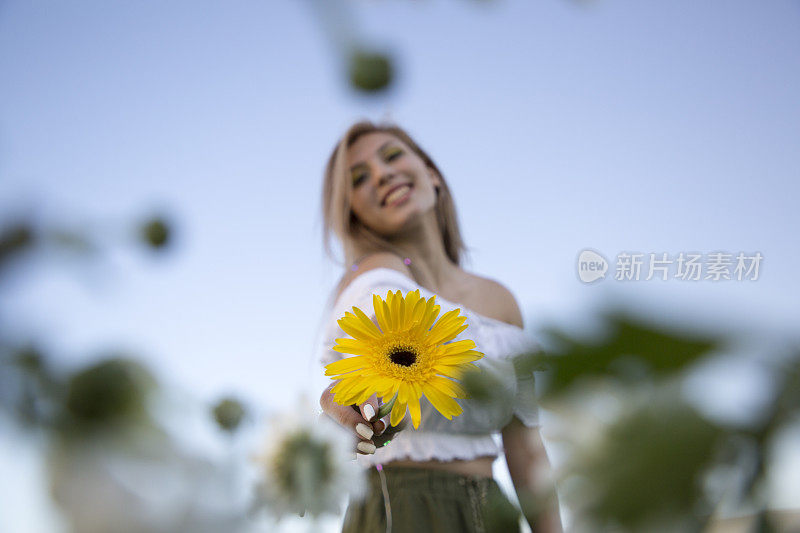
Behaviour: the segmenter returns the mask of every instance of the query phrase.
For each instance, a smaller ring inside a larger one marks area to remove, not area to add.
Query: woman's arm
[[[514,417],[510,423],[501,431],[508,469],[524,514],[533,533],[555,533],[563,531],[561,523],[557,496],[553,486],[541,486],[541,480],[549,479],[550,465],[538,428],[527,428],[518,418]],[[544,502],[539,504],[540,498]]]

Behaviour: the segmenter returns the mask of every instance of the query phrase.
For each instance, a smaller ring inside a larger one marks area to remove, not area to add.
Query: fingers
[[[360,441],[357,446],[357,452],[363,455],[367,455],[374,454],[376,450],[375,444],[370,441]]]
[[[359,419],[355,426],[355,432],[361,440],[356,446],[357,452],[365,455],[374,454],[376,447],[372,439],[375,434],[372,424],[368,423],[363,417],[358,417]],[[358,416],[358,414],[354,410],[353,412]],[[361,410],[363,413],[363,405]]]
[[[364,419],[369,422],[373,422],[378,411],[378,401],[376,395],[373,394],[367,401],[360,406],[360,410]]]
[[[365,421],[359,412],[349,406],[344,406],[339,404],[334,401],[332,393],[326,391],[321,399],[320,403],[323,411],[341,425],[354,430],[358,423],[365,423]]]
[[[376,395],[372,395],[365,403],[360,406],[360,410],[364,419],[369,422],[370,422],[375,436],[381,435],[389,425],[389,414],[381,419],[376,418],[380,406]]]
[[[340,405],[333,400],[333,395],[326,389],[321,398],[320,404],[326,414],[332,418],[341,425],[353,431],[359,440],[356,447],[358,453],[367,454],[373,454],[376,448],[372,439],[375,434],[373,426],[362,416],[364,404],[357,410],[356,406]]]
[[[388,426],[389,422],[389,415],[381,419],[376,420],[372,425],[376,436],[382,435]]]

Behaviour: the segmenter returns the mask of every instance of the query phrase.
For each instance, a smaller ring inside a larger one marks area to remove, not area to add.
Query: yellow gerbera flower
[[[377,325],[360,309],[354,306],[338,323],[343,330],[354,338],[336,338],[335,352],[355,355],[326,365],[326,375],[339,382],[331,389],[337,403],[343,405],[362,404],[373,394],[383,399],[391,398],[391,425],[396,425],[402,420],[408,406],[414,427],[418,428],[421,419],[420,398],[424,395],[441,414],[449,419],[462,413],[462,408],[453,398],[467,398],[466,393],[457,380],[468,367],[479,368],[471,362],[481,358],[484,354],[474,350],[476,343],[467,339],[454,342],[449,342],[468,327],[465,316],[459,316],[460,308],[446,313],[434,324],[441,308],[435,304],[435,295],[428,299],[422,298],[418,289],[403,296],[400,290],[388,292],[385,302],[378,294],[372,294]]]

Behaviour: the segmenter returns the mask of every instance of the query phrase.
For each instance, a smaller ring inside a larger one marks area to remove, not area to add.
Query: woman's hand
[[[333,383],[323,391],[320,400],[320,405],[325,413],[345,428],[352,430],[359,440],[356,447],[357,453],[366,454],[373,454],[376,449],[376,439],[382,445],[384,440],[377,439],[384,433],[388,421],[377,419],[378,405],[377,397],[373,395],[364,403],[359,406],[344,406],[336,403],[330,390],[333,386]]]

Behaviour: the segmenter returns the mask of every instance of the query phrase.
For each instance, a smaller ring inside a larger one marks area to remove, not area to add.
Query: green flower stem
[[[391,411],[397,399],[397,393],[388,403],[384,404],[379,407],[377,417],[375,417],[379,419],[388,415]]]

